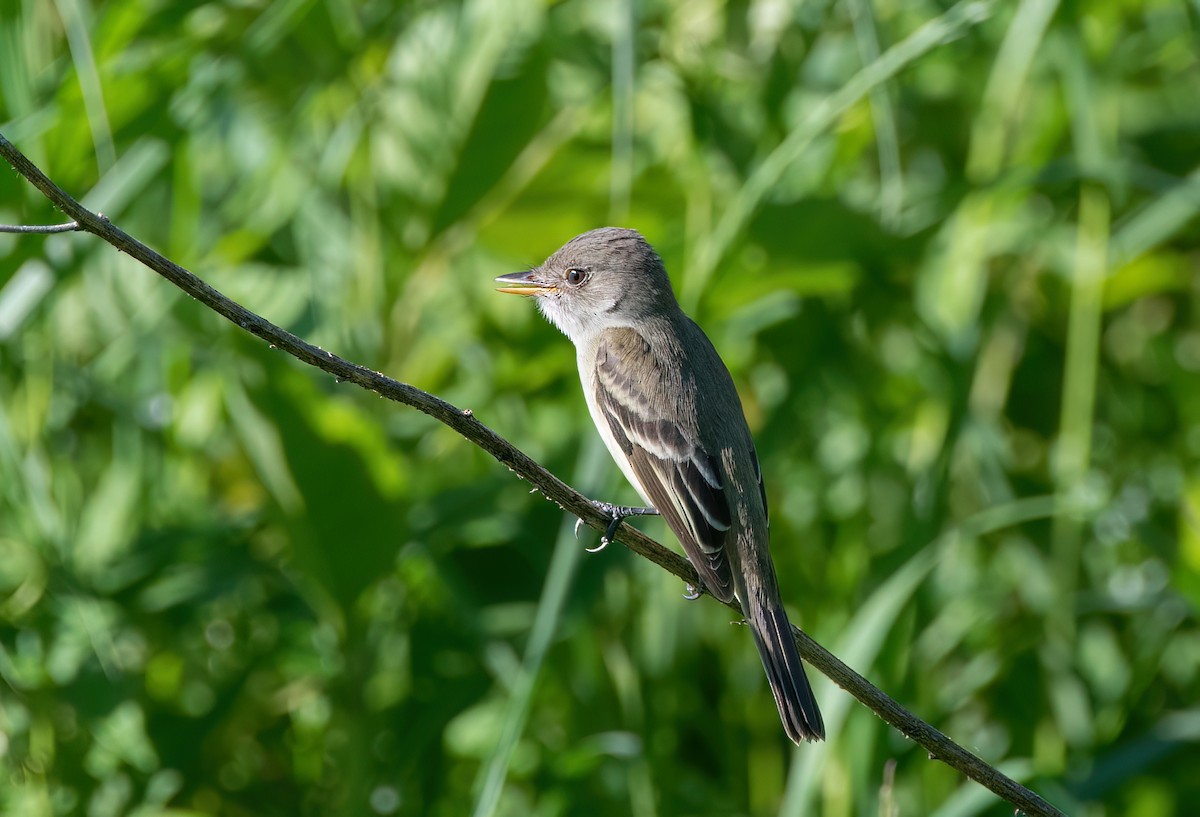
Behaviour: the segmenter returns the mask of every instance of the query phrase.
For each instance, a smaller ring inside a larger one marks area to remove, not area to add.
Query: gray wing
[[[724,549],[731,522],[731,511],[724,489],[724,476],[719,458],[704,449],[681,415],[689,409],[672,399],[662,378],[665,374],[644,339],[633,329],[606,330],[597,349],[596,398],[615,440],[627,457],[640,486],[679,539],[709,593],[722,600],[729,600],[734,592],[729,563]],[[678,383],[679,389],[691,389],[694,400],[694,383]]]
[[[757,454],[752,446],[751,451],[752,462],[762,502],[764,517],[769,529],[769,510],[765,488],[761,469]]]

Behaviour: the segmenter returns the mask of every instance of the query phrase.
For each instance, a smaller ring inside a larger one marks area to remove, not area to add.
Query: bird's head
[[[608,227],[582,234],[572,239],[535,268],[498,277],[497,281],[505,284],[497,291],[534,297],[541,312],[574,342],[578,343],[608,328],[636,325],[649,317],[679,309],[660,257],[636,230]]]

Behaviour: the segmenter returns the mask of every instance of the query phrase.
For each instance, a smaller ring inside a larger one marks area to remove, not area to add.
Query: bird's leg
[[[591,504],[598,510],[612,519],[598,545],[594,548],[586,548],[588,552],[593,553],[601,551],[612,541],[616,531],[625,518],[634,516],[659,515],[659,510],[649,507],[637,507],[621,506],[593,500]]]
[[[689,582],[685,582],[685,591],[683,598],[690,601],[698,599],[702,594],[702,590],[698,587]]]

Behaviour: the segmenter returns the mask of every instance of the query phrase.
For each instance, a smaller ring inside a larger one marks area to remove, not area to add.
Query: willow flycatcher
[[[823,739],[824,725],[800,659],[780,596],[769,548],[768,509],[759,462],[732,378],[706,335],[679,307],[661,259],[637,231],[609,227],[590,231],[571,240],[536,268],[499,277],[503,292],[534,297],[542,314],[574,343],[583,390],[591,416],[613,459],[644,500],[661,514],[680,541],[707,591],[723,602],[737,596],[751,628],[787,735],[795,742]],[[654,511],[599,504],[614,516],[606,538],[610,538],[624,516]]]

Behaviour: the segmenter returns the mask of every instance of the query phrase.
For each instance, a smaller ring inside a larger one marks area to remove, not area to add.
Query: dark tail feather
[[[825,736],[824,723],[795,645],[790,624],[781,605],[748,600],[743,604],[787,735],[794,742],[823,740]]]

